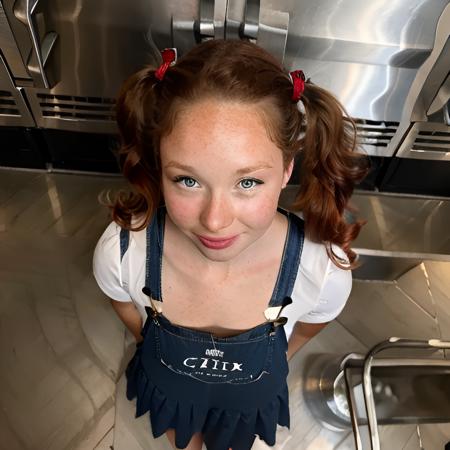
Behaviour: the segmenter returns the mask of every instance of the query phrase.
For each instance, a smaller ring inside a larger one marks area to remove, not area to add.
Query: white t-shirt
[[[299,268],[291,297],[293,302],[283,310],[282,315],[288,318],[285,329],[288,339],[296,321],[311,323],[322,323],[331,321],[339,314],[345,305],[351,291],[352,279],[351,271],[338,268],[329,258],[326,251],[325,245],[312,242],[305,237]],[[144,322],[147,316],[144,306],[150,306],[148,297],[141,291],[145,284],[146,236],[146,229],[136,232],[130,232],[130,237],[128,250],[120,263],[120,226],[113,222],[105,229],[96,246],[93,258],[93,272],[98,285],[107,296],[116,301],[133,302],[142,316]],[[334,253],[340,258],[346,259],[344,252],[338,246],[333,246]]]

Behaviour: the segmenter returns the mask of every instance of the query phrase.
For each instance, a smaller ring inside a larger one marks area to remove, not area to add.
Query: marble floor
[[[98,238],[109,221],[107,209],[99,205],[98,194],[106,189],[120,189],[124,184],[120,177],[66,174],[0,169],[0,338],[0,450],[118,450],[171,449],[164,437],[154,440],[149,438],[147,416],[135,421],[131,404],[124,397],[123,370],[131,349],[131,339],[93,279],[91,267],[92,252]],[[450,339],[450,263],[426,261],[393,282],[355,281],[351,296],[342,314],[304,347],[290,362],[289,388],[292,426],[290,432],[280,430],[275,450],[341,450],[354,448],[352,432],[333,432],[312,415],[303,396],[304,367],[311,357],[323,354],[342,356],[350,351],[365,352],[376,343],[390,336]],[[450,424],[412,426],[380,426],[382,448],[390,450],[404,449],[442,450],[450,438]],[[253,450],[270,448],[257,441]]]

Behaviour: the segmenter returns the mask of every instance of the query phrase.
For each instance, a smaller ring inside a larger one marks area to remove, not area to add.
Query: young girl
[[[348,247],[358,233],[362,223],[346,223],[344,213],[355,183],[366,174],[355,152],[355,127],[333,95],[305,80],[302,71],[287,73],[269,53],[249,42],[210,40],[194,48],[176,62],[173,48],[163,52],[164,63],[157,69],[147,67],[126,80],[118,100],[117,117],[122,141],[121,155],[122,171],[133,187],[133,193],[121,193],[111,207],[113,219],[96,246],[93,272],[100,287],[112,300],[113,308],[137,340],[137,350],[127,369],[127,395],[130,400],[137,397],[136,416],[149,412],[153,437],[166,433],[173,447],[200,450],[204,441],[208,450],[250,450],[257,435],[271,446],[275,444],[276,424],[289,427],[289,407],[287,382],[288,358],[341,312],[351,290],[351,271],[356,256]],[[281,190],[287,186],[297,154],[300,158],[300,187],[291,213],[277,207]]]

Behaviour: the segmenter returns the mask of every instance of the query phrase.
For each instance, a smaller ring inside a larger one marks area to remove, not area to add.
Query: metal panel
[[[418,69],[432,51],[437,22],[449,0],[376,0],[369,3],[356,0],[345,0],[337,2],[330,0],[320,0],[313,2],[305,0],[296,1],[292,0],[277,1],[261,0],[261,9],[283,11],[289,14],[290,20],[285,59],[285,65],[289,70],[302,69],[312,81],[335,93],[353,117],[377,121],[400,122],[405,100]]]
[[[358,216],[368,221],[352,245],[353,250],[359,255],[362,265],[353,272],[355,279],[392,281],[415,266],[425,260],[450,261],[450,236],[448,232],[448,225],[450,221],[450,200],[432,197],[419,196],[375,194],[364,192],[359,192],[352,195],[351,202],[358,212]],[[299,186],[289,184],[283,191],[280,198],[280,205],[288,209],[294,200]],[[348,216],[347,220],[352,221],[351,214],[347,212]]]
[[[430,153],[428,158],[425,153],[420,155],[416,152],[408,152],[412,147],[406,147],[406,143],[401,143],[406,139],[407,143],[412,144],[420,130],[430,131],[434,128],[441,133],[444,122],[444,116],[442,116],[441,122],[434,125],[424,125],[429,119],[428,114],[431,114],[446,103],[441,97],[434,101],[439,95],[445,95],[445,81],[449,74],[450,60],[450,4],[447,5],[438,22],[432,51],[429,57],[418,70],[410,90],[404,102],[404,108],[397,132],[390,144],[389,149],[392,155],[398,150],[396,156],[426,159],[446,159],[435,153]],[[413,127],[412,134],[408,136],[413,122],[420,122]],[[443,85],[444,89],[440,90]]]
[[[137,0],[130,5],[120,1],[110,1],[102,0],[94,2],[87,1],[69,2],[62,0],[40,0],[33,8],[35,26],[43,58],[45,59],[44,42],[46,37],[54,33],[58,36],[52,49],[49,49],[45,69],[45,76],[53,82],[51,89],[42,89],[26,88],[26,94],[39,127],[94,132],[115,132],[116,127],[112,111],[113,103],[121,84],[126,77],[147,63],[158,64],[160,55],[151,38],[152,8],[146,0]],[[15,13],[16,21],[23,27],[25,21],[23,7],[27,2],[22,0],[12,7],[11,0],[7,0],[10,9]],[[30,36],[27,43],[23,43],[32,56],[37,53],[30,46]],[[28,62],[29,66],[34,64],[31,58]],[[170,26],[166,30],[170,34]]]
[[[29,79],[30,78],[17,45],[1,2],[0,5],[0,50],[7,62],[9,69],[14,77],[25,79]]]
[[[450,161],[450,127],[444,124],[425,122],[415,122],[411,129],[402,143],[398,151],[397,156],[406,158],[434,160],[443,160]]]
[[[0,51],[0,125],[11,126],[17,126],[32,127],[36,125],[26,105],[20,89],[16,89],[10,75]]]
[[[117,128],[114,109],[115,105],[115,99],[102,97],[92,97],[76,95],[56,94],[46,91],[29,88],[24,88],[32,110],[38,112],[37,119],[38,125],[45,128],[59,129],[73,131],[84,131],[100,133],[117,133]],[[55,89],[50,92],[57,92]]]
[[[33,6],[33,26],[43,55],[42,46],[50,34],[54,48],[49,47],[45,73],[54,84],[51,90],[26,89],[38,125],[42,127],[99,132],[116,130],[109,106],[124,78],[145,63],[158,63],[158,49],[175,45],[182,48],[181,54],[203,38],[224,36],[228,38],[245,37],[253,39],[283,60],[287,69],[301,68],[318,84],[334,92],[357,122],[363,150],[372,155],[391,156],[396,147],[390,143],[394,135],[391,131],[399,122],[403,113],[405,100],[418,71],[433,49],[437,21],[449,0],[377,0],[369,4],[355,0],[319,0],[315,2],[287,0],[278,1],[260,0],[201,0],[182,2],[171,0],[166,2],[138,0],[130,5],[119,1],[73,2],[51,0],[2,0],[21,53],[25,55],[30,69],[40,66],[29,57],[38,54],[32,43],[29,22],[23,9],[27,3]],[[38,83],[39,70],[30,70]],[[50,95],[50,101],[43,102],[43,95]],[[83,104],[85,115],[78,110]]]
[[[438,111],[442,109],[446,108],[446,112],[447,114],[445,118],[445,122],[450,126],[449,110],[450,90],[450,71],[449,74],[436,95],[427,112],[428,116],[432,115]]]
[[[359,119],[355,119],[358,138],[358,150],[365,154],[376,156],[384,156],[386,152],[386,149],[391,141],[397,130],[398,122],[387,122]]]
[[[262,9],[259,16],[260,20],[256,43],[267,50],[283,63],[285,57],[287,40],[289,23],[289,14],[283,11]]]
[[[195,36],[194,23],[199,20],[200,4],[200,0],[189,0],[185,1],[169,0],[163,2],[159,0],[149,0],[147,4],[151,12],[149,17],[152,37],[155,44],[159,49],[175,46],[182,47],[180,54],[194,45],[196,41]],[[172,40],[172,22],[184,23],[187,41],[188,45],[180,45]]]

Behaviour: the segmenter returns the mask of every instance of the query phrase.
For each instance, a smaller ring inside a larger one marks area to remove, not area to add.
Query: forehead
[[[185,105],[178,110],[174,126],[170,134],[161,139],[161,159],[206,158],[211,156],[219,160],[226,160],[244,164],[251,163],[256,159],[274,163],[278,163],[282,157],[281,151],[270,138],[266,122],[258,104],[249,104],[232,101],[219,101],[212,99],[206,99],[190,105]]]

